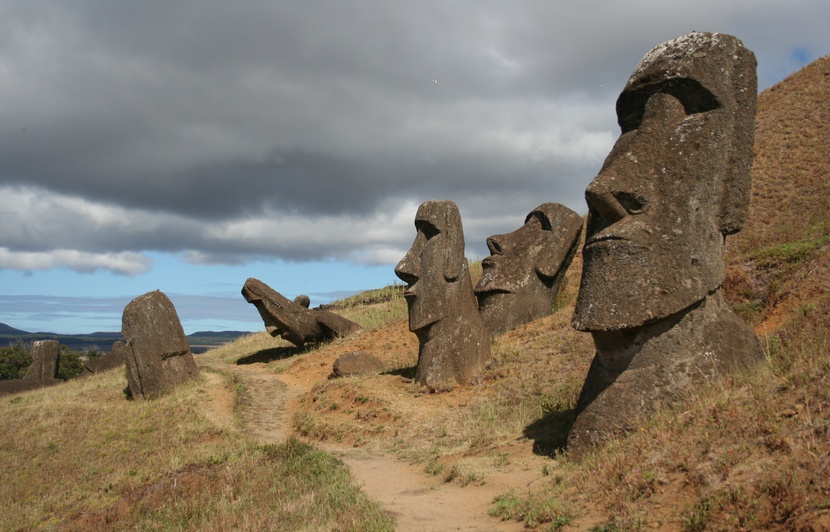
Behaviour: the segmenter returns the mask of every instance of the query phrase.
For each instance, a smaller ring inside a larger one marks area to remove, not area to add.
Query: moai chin
[[[419,339],[419,355],[415,381],[434,390],[471,382],[490,360],[490,338],[479,315],[466,260],[464,256],[464,242],[461,218],[456,204],[451,201],[430,200],[423,203],[417,211],[415,222],[417,235],[410,249],[394,270],[396,275],[407,284],[405,294],[409,315],[409,328]]]
[[[575,421],[567,442],[575,458],[613,434],[631,430],[634,418],[678,399],[701,379],[712,379],[725,372],[761,359],[764,354],[755,333],[725,303],[720,289],[725,276],[724,237],[740,231],[748,210],[757,85],[755,56],[736,38],[728,35],[696,32],[657,46],[641,60],[616,102],[621,135],[585,194],[589,209],[580,290],[573,318],[574,328],[591,332],[597,350],[577,404]]]
[[[582,229],[582,218],[576,213],[563,205],[555,203],[545,203],[532,210],[527,216],[523,226],[508,234],[490,236],[486,242],[491,254],[482,261],[483,274],[474,290],[484,324],[492,335],[503,333],[524,324],[551,314],[553,301],[560,290],[564,276],[575,254]]]

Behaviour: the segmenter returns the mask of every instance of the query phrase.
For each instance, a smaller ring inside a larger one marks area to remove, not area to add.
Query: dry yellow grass
[[[205,404],[211,400],[210,386],[233,386],[222,378],[205,372],[199,381],[180,387],[173,393],[153,401],[126,401],[122,392],[126,382],[122,371],[116,370],[67,384],[1,398],[0,413],[4,425],[0,435],[0,530],[178,529],[183,530],[342,529],[392,529],[392,520],[361,495],[343,466],[329,456],[293,439],[282,445],[264,446],[248,441],[240,431],[221,429],[207,417]]]

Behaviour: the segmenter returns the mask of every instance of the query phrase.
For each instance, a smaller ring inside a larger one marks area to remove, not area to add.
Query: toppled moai
[[[634,418],[679,399],[702,380],[710,380],[764,358],[761,345],[753,330],[732,311],[723,299],[721,288],[725,275],[724,254],[725,236],[740,231],[748,210],[756,96],[756,58],[737,38],[723,34],[695,32],[660,45],[648,53],[637,66],[616,102],[621,135],[585,194],[590,211],[587,219],[583,273],[572,326],[592,334],[597,350],[576,407],[576,417],[567,442],[575,458],[617,433],[631,431]]]
[[[30,380],[49,381],[57,378],[59,368],[60,352],[60,346],[58,340],[41,340],[33,342],[30,354],[32,358],[32,362],[22,379]]]
[[[583,222],[578,214],[565,206],[555,203],[544,203],[528,214],[522,227],[508,234],[490,236],[486,242],[491,254],[482,261],[483,274],[474,290],[482,318],[486,327],[492,335],[503,333],[524,324],[551,314],[553,302],[561,287],[563,278],[577,250]]]
[[[301,348],[305,343],[327,341],[335,338],[348,336],[360,330],[359,325],[330,311],[318,309],[309,309],[309,296],[300,295],[292,302],[258,279],[248,278],[242,289],[243,297],[257,308],[268,333],[275,337],[279,336]]]
[[[112,350],[115,356],[124,356],[129,390],[133,398],[151,399],[159,396],[171,390],[175,387],[197,377],[199,373],[181,324],[173,304],[165,294],[157,290],[135,298],[124,309],[122,319],[122,333],[125,343],[115,342]]]
[[[490,337],[480,317],[472,287],[467,261],[464,255],[464,240],[460,214],[455,202],[431,200],[422,204],[417,211],[415,222],[417,234],[411,248],[395,269],[396,275],[408,285],[404,294],[408,306],[409,328],[419,339],[419,353],[415,381],[432,389],[442,389],[471,382],[490,361]]]

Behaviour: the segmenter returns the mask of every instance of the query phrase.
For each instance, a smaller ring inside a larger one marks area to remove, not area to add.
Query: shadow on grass
[[[248,356],[239,359],[236,363],[238,365],[244,365],[256,363],[268,363],[277,360],[285,359],[305,352],[305,349],[292,346],[290,347],[277,347],[263,350]]]
[[[388,371],[381,373],[384,375],[389,375],[400,376],[404,378],[410,379],[414,379],[416,372],[416,365],[411,367],[397,369]]]
[[[532,423],[525,428],[523,432],[524,436],[533,441],[533,450],[534,454],[546,456],[551,456],[557,451],[562,451],[566,448],[568,434],[573,423],[575,412],[573,408],[567,410],[551,412],[540,419]]]

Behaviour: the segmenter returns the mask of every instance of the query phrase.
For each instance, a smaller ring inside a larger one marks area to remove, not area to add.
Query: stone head
[[[578,330],[603,331],[631,328],[672,315],[702,299],[721,285],[725,274],[723,251],[725,236],[740,231],[748,209],[757,84],[755,56],[735,37],[715,33],[692,33],[655,47],[639,63],[616,102],[621,135],[585,194],[589,209],[586,233],[583,276],[573,321]]]
[[[419,207],[415,219],[416,237],[409,251],[395,268],[396,275],[407,284],[405,295],[409,310],[409,323],[411,332],[421,330],[456,312],[463,290],[462,275],[469,277],[464,251],[464,240],[460,214],[455,203],[451,201],[428,200]]]
[[[546,202],[530,212],[521,227],[510,233],[492,236],[486,240],[491,254],[482,261],[483,274],[474,290],[485,322],[490,328],[495,322],[505,322],[505,327],[497,326],[496,330],[506,330],[525,322],[550,314],[552,302],[561,280],[559,273],[567,269],[582,228],[582,219],[577,213],[560,204]]]

